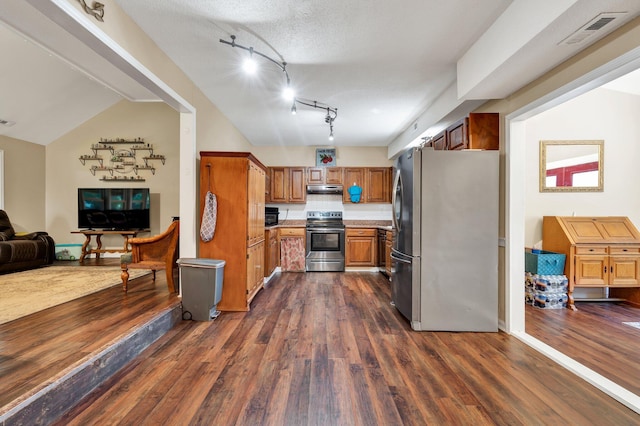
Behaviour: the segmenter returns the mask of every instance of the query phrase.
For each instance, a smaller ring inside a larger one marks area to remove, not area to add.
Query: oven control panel
[[[336,220],[336,219],[341,220],[342,218],[342,211],[307,211],[307,219],[316,220],[329,220],[327,219]]]

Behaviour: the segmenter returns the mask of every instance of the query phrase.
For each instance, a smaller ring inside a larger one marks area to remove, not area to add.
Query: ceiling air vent
[[[581,43],[591,36],[597,33],[603,35],[611,31],[616,25],[610,24],[613,22],[627,14],[627,12],[610,12],[606,13],[602,13],[597,16],[559,43],[559,45],[572,45]]]

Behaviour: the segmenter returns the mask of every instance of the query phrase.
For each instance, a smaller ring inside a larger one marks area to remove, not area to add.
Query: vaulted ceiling
[[[422,116],[437,105],[441,114],[433,119],[446,121],[448,112],[473,109],[486,100],[510,94],[640,14],[640,3],[636,0],[568,0],[545,2],[514,0],[405,0],[400,4],[383,0],[365,1],[251,0],[247,1],[139,0],[114,0],[192,80],[253,145],[295,145],[386,146],[399,138],[416,138],[427,130],[416,125]],[[135,101],[159,100],[148,91],[82,46],[74,45],[74,39],[24,2],[14,1],[0,11],[0,47],[2,51],[0,90],[0,119],[16,123],[11,127],[0,125],[0,134],[42,144],[48,143],[123,98]],[[328,141],[327,111],[298,104],[296,117],[290,116],[291,102],[282,100],[278,93],[287,79],[281,68],[282,61],[299,98],[338,109],[333,122],[335,141]],[[278,65],[255,54],[260,68],[252,78],[240,72],[240,63],[250,52],[219,42],[230,41],[233,34],[237,43],[273,58]],[[566,42],[578,30],[592,22],[607,23],[598,31],[580,32],[585,40]],[[110,3],[106,3],[104,20],[108,20]]]

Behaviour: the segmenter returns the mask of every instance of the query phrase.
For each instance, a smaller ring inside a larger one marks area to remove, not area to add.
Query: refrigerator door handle
[[[390,258],[399,262],[408,264],[412,264],[412,260],[403,254],[392,249],[390,256]]]
[[[398,212],[396,211],[397,203],[397,194],[399,185],[401,185],[400,169],[398,169],[395,176],[393,185],[392,190],[392,215],[393,223],[397,231],[401,231],[400,224],[398,217],[401,217],[402,212],[402,208],[400,205],[400,211]]]

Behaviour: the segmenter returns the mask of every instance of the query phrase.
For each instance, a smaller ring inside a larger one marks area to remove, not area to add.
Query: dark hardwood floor
[[[412,332],[406,322],[390,304],[389,282],[379,273],[282,273],[254,298],[251,311],[246,313],[223,313],[213,322],[182,321],[62,418],[58,424],[88,425],[99,424],[153,425],[157,424],[326,425],[522,424],[623,425],[639,424],[640,416],[615,401],[514,338],[502,333],[449,333]]]
[[[180,303],[179,297],[168,293],[164,274],[157,274],[163,276],[162,280],[153,281],[149,275],[132,280],[129,292],[124,294],[120,285],[45,310],[4,324],[0,324],[0,415],[27,400],[106,346],[118,340],[159,312]],[[61,264],[89,268],[93,265],[119,265],[118,259],[86,260],[84,267],[75,262],[57,262]],[[119,283],[119,272],[115,271],[115,278]]]
[[[640,322],[640,309],[624,302],[576,302],[577,312],[568,309],[550,310],[537,309],[528,305],[525,310],[526,318],[526,332],[634,393],[640,395],[640,329],[624,324],[624,322]]]

